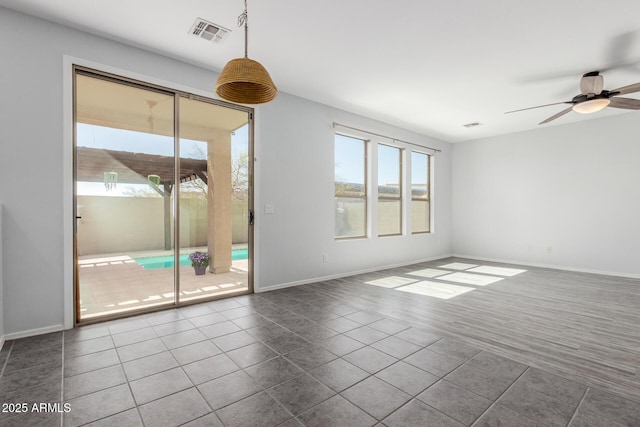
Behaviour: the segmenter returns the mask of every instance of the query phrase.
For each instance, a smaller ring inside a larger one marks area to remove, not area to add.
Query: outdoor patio
[[[144,269],[135,259],[144,257],[170,255],[172,252],[160,251],[153,252],[83,256],[78,261],[78,269],[80,292],[80,316],[82,320],[155,306],[174,304],[174,268]],[[192,266],[179,266],[180,288],[179,298],[181,302],[239,293],[248,290],[248,259],[233,260],[230,273],[213,274],[208,271],[203,275],[196,275]]]

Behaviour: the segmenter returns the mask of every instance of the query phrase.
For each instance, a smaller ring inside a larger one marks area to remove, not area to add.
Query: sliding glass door
[[[75,134],[75,164],[76,318],[78,322],[123,315],[177,305],[181,303],[251,292],[251,230],[247,220],[252,196],[250,185],[251,110],[220,104],[214,101],[84,70],[76,70],[74,96]],[[194,261],[206,268],[196,270]]]

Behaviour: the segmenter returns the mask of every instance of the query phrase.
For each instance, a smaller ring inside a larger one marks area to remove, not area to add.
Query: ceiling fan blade
[[[568,108],[554,115],[539,123],[539,125],[545,124],[550,122],[566,114],[572,110],[573,106],[572,107],[568,107]]]
[[[556,105],[563,104],[573,104],[573,102],[569,101],[563,101],[565,102],[560,102],[549,104],[542,105],[521,109],[505,112],[505,114],[529,110],[539,108]]]
[[[610,97],[610,104],[607,106],[610,107],[625,109],[640,110],[640,100],[630,98]]]
[[[617,94],[615,95],[622,95],[636,92],[640,91],[640,82],[638,83],[637,83],[622,87],[609,91]]]

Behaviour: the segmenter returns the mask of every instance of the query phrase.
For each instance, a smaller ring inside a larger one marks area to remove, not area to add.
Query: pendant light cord
[[[245,39],[245,58],[248,58],[248,21],[247,4],[247,0],[244,0],[245,9],[244,10],[242,14],[238,16],[238,26],[240,27],[244,25]]]

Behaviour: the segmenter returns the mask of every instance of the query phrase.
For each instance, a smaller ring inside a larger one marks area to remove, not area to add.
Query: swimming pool
[[[174,255],[168,255],[166,256],[148,257],[138,258],[134,258],[134,261],[146,270],[151,270],[174,267]],[[248,249],[234,249],[232,252],[232,260],[243,260],[248,258]],[[189,254],[181,254],[179,266],[191,266],[191,262],[188,258]]]

